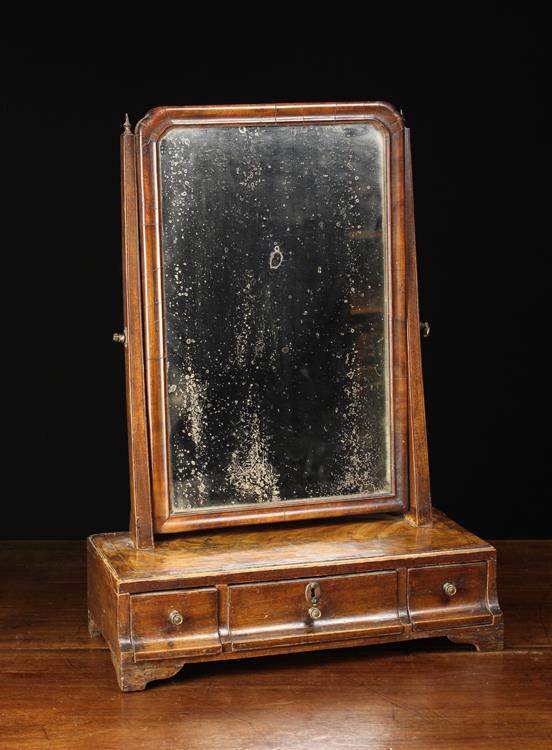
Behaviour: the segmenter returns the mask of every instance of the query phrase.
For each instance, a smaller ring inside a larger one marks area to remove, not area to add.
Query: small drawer
[[[253,584],[235,585],[230,587],[229,623],[233,650],[264,648],[340,638],[348,639],[399,633],[402,631],[397,602],[397,571],[382,572]]]
[[[136,661],[183,656],[200,656],[219,653],[222,649],[218,633],[217,602],[217,592],[215,588],[203,589],[132,595],[130,603],[131,619],[131,635]]]
[[[482,563],[422,567],[409,570],[408,599],[409,614],[414,630],[421,630],[470,625],[487,624],[493,621],[492,615],[488,608],[487,597],[487,564]]]

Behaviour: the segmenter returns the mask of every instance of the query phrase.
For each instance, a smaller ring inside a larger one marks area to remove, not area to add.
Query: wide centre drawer
[[[264,648],[313,641],[321,641],[336,637],[347,639],[399,633],[403,630],[398,611],[396,570],[372,573],[313,578],[265,583],[233,585],[229,587],[229,627],[233,650]]]
[[[130,603],[131,617],[131,634],[136,661],[182,656],[194,657],[220,653],[222,649],[218,631],[217,604],[217,592],[215,588],[197,589],[132,595]]]

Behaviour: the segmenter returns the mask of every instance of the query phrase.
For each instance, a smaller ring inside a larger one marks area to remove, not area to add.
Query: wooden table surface
[[[40,748],[194,750],[296,750],[328,750],[336,748],[351,750],[419,750],[467,748],[552,748],[552,541],[498,541],[499,598],[505,615],[506,651],[478,654],[470,647],[434,640],[221,663],[190,665],[172,680],[153,684],[144,693],[120,693],[104,642],[88,638],[85,596],[85,547],[83,542],[30,541],[1,543],[0,554],[0,746],[3,750]]]

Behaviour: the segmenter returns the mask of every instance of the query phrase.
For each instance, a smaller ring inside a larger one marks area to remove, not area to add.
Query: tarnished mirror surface
[[[348,124],[179,127],[168,130],[159,143],[171,500],[172,511],[339,496],[371,496],[391,493],[392,470],[387,266],[386,143],[382,131],[373,123]]]

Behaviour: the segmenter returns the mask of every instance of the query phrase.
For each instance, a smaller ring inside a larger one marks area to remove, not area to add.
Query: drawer
[[[131,635],[136,661],[183,656],[199,656],[220,653],[221,645],[218,632],[217,601],[217,592],[214,587],[194,590],[131,595],[130,601],[131,623]]]
[[[491,623],[493,618],[487,604],[487,564],[482,562],[478,563],[443,566],[432,566],[410,569],[408,575],[408,607],[410,617],[414,630],[435,629],[443,627],[450,627]]]
[[[233,650],[264,648],[340,638],[347,639],[399,633],[403,630],[398,611],[397,596],[397,571],[382,572],[253,584],[230,585],[229,612],[229,624]]]

